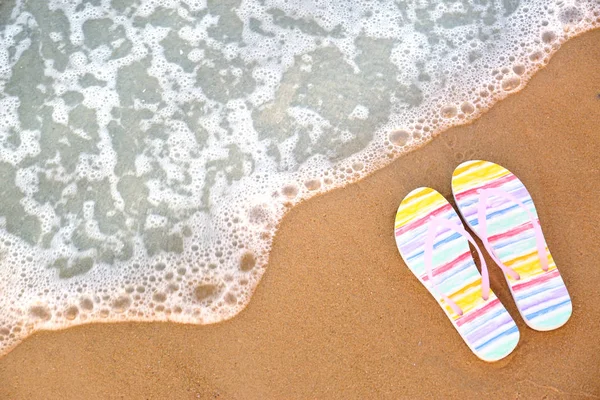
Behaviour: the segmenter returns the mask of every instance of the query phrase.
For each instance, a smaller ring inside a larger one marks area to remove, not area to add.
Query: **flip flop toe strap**
[[[478,208],[478,220],[480,237],[486,249],[492,258],[501,269],[508,275],[517,280],[520,280],[520,275],[513,269],[504,264],[499,258],[490,244],[487,229],[487,216],[486,212],[488,207],[488,200],[492,195],[500,197],[514,202],[522,209],[526,212],[533,226],[537,251],[539,256],[542,269],[546,272],[549,268],[548,259],[548,254],[545,246],[545,242],[539,221],[517,197],[503,190],[497,188],[477,189],[479,195]]]
[[[476,248],[481,264],[482,286],[481,292],[484,300],[488,300],[490,289],[489,280],[489,276],[486,264],[481,251],[472,237],[463,227],[443,218],[432,216],[430,219],[426,240],[424,246],[424,262],[430,284],[434,291],[443,298],[446,303],[452,308],[455,313],[462,316],[463,311],[454,301],[444,294],[439,291],[433,276],[433,254],[435,239],[437,236],[439,227],[444,227],[454,231],[468,240]]]

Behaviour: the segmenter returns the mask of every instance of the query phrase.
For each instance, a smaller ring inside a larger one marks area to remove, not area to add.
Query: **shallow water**
[[[130,320],[166,320],[203,324],[231,318],[245,306],[264,269],[275,228],[287,208],[301,200],[357,179],[427,141],[433,134],[473,118],[510,93],[519,90],[566,39],[600,24],[600,3],[593,1],[524,2],[512,1],[442,2],[350,1],[339,4],[317,1],[95,1],[12,1],[0,3],[0,237],[0,352],[7,350],[33,330],[60,328],[87,322]]]

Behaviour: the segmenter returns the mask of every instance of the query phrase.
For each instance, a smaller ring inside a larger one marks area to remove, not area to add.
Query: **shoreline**
[[[599,28],[568,41],[521,91],[504,99],[471,124],[451,128],[422,147],[407,154],[360,181],[301,203],[286,214],[276,234],[269,265],[247,308],[231,320],[208,326],[179,325],[170,323],[129,323],[84,325],[61,331],[35,333],[0,360],[0,399],[153,398],[429,398],[445,392],[447,398],[471,398],[485,392],[499,398],[600,398],[600,341],[600,307],[594,307],[595,282],[600,281],[600,271],[592,267],[600,262],[600,250],[596,244],[600,231],[592,216],[600,214],[600,206],[594,194],[600,193],[600,70]],[[498,268],[490,268],[490,280],[495,291],[519,326],[522,341],[509,357],[492,365],[481,362],[469,351],[433,299],[402,263],[393,239],[393,217],[403,196],[417,186],[431,186],[451,200],[450,177],[455,166],[472,157],[498,162],[519,176],[534,197],[544,233],[575,305],[572,318],[564,327],[552,332],[536,332],[524,326]]]

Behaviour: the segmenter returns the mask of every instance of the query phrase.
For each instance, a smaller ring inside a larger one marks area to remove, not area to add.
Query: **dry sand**
[[[161,323],[146,324],[132,323],[82,326],[64,331],[37,333],[0,360],[0,399],[156,399],[427,398],[574,399],[600,398],[600,245],[600,29],[568,42],[523,91],[501,102],[473,124],[449,130],[431,142],[358,183],[313,199],[293,209],[285,218],[277,235],[269,267],[249,306],[237,318],[212,326],[189,326]],[[393,220],[398,204],[407,192],[418,186],[429,185],[450,198],[450,179],[454,166],[471,157],[491,160],[506,166],[522,179],[534,197],[549,246],[573,298],[574,314],[565,326],[553,332],[537,332],[527,328],[520,318],[498,268],[490,268],[492,286],[519,325],[522,340],[513,354],[506,359],[489,365],[478,360],[465,345],[437,304],[401,261],[393,240]]]

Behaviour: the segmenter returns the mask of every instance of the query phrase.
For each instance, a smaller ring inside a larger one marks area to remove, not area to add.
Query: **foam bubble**
[[[469,102],[464,102],[461,106],[460,108],[463,113],[467,115],[469,115],[475,112],[475,108],[473,104]]]
[[[319,189],[321,187],[321,183],[320,180],[316,179],[312,179],[305,182],[305,184],[306,188],[310,191],[314,191]]]
[[[410,138],[410,133],[404,130],[396,130],[398,131],[394,131],[389,134],[389,139],[391,143],[397,146],[403,146],[407,144]]]
[[[521,82],[520,78],[516,76],[512,77],[510,77],[503,80],[502,85],[502,89],[506,91],[512,91],[516,89],[520,86]]]
[[[447,105],[447,106],[442,107],[440,111],[440,115],[444,118],[452,118],[456,116],[458,112],[457,108],[455,106],[451,105]]]
[[[212,297],[218,293],[218,289],[217,285],[211,284],[203,284],[196,286],[194,290],[194,294],[195,300],[199,301],[203,301]]]

